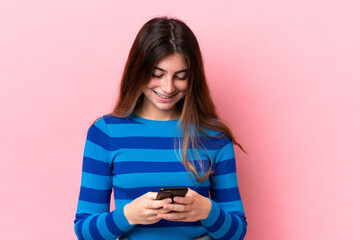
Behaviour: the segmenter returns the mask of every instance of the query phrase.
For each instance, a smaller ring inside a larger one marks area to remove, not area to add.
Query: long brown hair
[[[162,17],[160,18],[154,18],[149,21],[140,29],[131,48],[124,70],[121,82],[119,98],[115,107],[111,114],[118,117],[128,117],[135,111],[141,109],[144,96],[142,92],[150,79],[155,66],[164,57],[177,53],[181,54],[184,58],[188,67],[188,83],[185,97],[176,104],[177,109],[181,115],[179,120],[183,133],[183,140],[179,148],[182,148],[182,162],[189,173],[194,175],[199,182],[205,181],[212,172],[211,168],[205,169],[198,158],[202,174],[200,175],[192,162],[188,160],[188,148],[192,148],[197,156],[195,149],[201,149],[200,143],[197,139],[196,132],[203,134],[211,138],[206,129],[214,130],[223,133],[221,137],[227,136],[231,139],[232,143],[237,145],[242,151],[246,153],[242,146],[236,141],[230,129],[224,124],[219,121],[211,95],[206,81],[201,53],[197,40],[194,34],[184,22],[173,18]]]

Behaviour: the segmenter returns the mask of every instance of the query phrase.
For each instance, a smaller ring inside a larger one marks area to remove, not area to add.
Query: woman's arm
[[[78,239],[117,239],[133,227],[127,220],[122,209],[117,209],[109,213],[110,205],[110,198],[112,190],[112,182],[110,137],[109,131],[103,117],[97,121],[89,128],[85,145],[82,172],[81,185],[74,228]]]
[[[215,160],[215,172],[211,181],[211,186],[210,191],[211,199],[205,197],[194,191],[189,190],[188,194],[184,198],[178,197],[174,198],[175,204],[165,204],[163,208],[174,211],[167,214],[160,214],[160,217],[172,221],[186,221],[190,222],[199,220],[213,239],[222,239],[226,240],[233,239],[244,239],[247,229],[247,223],[238,187],[235,160],[234,148],[229,137],[221,140],[222,146],[216,152],[214,156]]]
[[[241,198],[238,187],[234,148],[230,138],[226,137],[223,141],[224,145],[216,151],[215,160],[215,172],[212,179],[210,193],[212,205],[211,210],[208,217],[201,221],[203,225],[214,239],[244,239],[247,229],[247,223]]]
[[[117,239],[132,228],[137,224],[150,224],[155,223],[161,220],[157,215],[160,213],[167,213],[169,210],[163,209],[163,205],[171,202],[171,199],[155,200],[156,192],[149,192],[133,200],[122,208],[109,212],[110,206],[110,199],[113,185],[112,181],[111,136],[110,131],[102,117],[89,129],[87,136],[84,153],[82,175],[81,186],[75,222],[75,232],[79,239]]]

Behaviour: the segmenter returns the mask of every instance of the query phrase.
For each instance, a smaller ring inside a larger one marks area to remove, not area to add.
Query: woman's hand
[[[205,197],[190,189],[189,190],[185,197],[175,197],[174,200],[175,203],[172,204],[168,203],[164,204],[163,209],[170,211],[167,213],[159,213],[157,217],[172,221],[177,221],[192,222],[200,220],[207,218],[211,209],[211,203],[210,199]]]
[[[124,210],[124,214],[128,221],[131,225],[140,224],[152,224],[157,222],[161,220],[159,214],[167,213],[171,210],[164,209],[163,206],[172,202],[173,201],[169,198],[161,200],[155,200],[157,193],[155,192],[149,192],[135,199],[131,202],[125,205]]]

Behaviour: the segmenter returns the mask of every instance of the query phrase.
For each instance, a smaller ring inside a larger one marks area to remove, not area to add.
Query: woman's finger
[[[170,212],[171,210],[166,209],[162,208],[155,211],[157,211],[157,214],[166,214]]]
[[[173,201],[169,198],[166,199],[160,200],[152,200],[148,202],[146,207],[152,209],[156,209],[163,208],[164,205],[169,204]]]
[[[170,212],[169,210],[165,209],[146,209],[144,212],[144,216],[148,218],[154,218],[158,217],[159,214],[166,214]]]
[[[158,217],[166,220],[173,221],[185,221],[187,216],[186,213],[180,212],[168,212],[170,213],[163,214],[161,213],[156,216]]]
[[[155,200],[157,195],[157,193],[155,192],[146,192],[148,193],[144,194],[144,196],[150,199]]]
[[[184,204],[180,204],[174,203],[172,204],[165,204],[163,208],[168,210],[171,211],[182,212],[189,211],[191,207],[190,205]]]
[[[191,196],[187,196],[183,197],[174,197],[174,202],[182,204],[191,204],[194,200],[195,199]]]

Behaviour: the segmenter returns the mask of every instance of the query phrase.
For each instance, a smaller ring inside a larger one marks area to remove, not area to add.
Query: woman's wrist
[[[212,204],[209,198],[204,197],[204,201],[201,203],[203,207],[203,213],[201,218],[199,219],[202,220],[206,219],[209,215],[211,208]]]
[[[124,211],[124,215],[127,220],[128,221],[130,225],[134,225],[136,224],[132,221],[131,216],[131,208],[130,204],[132,203],[129,203],[125,205],[123,211]]]

